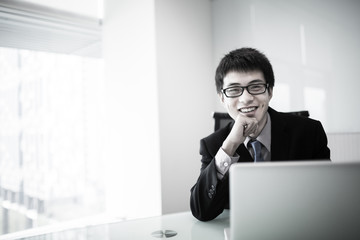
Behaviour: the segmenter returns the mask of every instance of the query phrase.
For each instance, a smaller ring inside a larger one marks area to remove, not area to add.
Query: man
[[[271,64],[265,55],[253,48],[242,48],[233,51],[223,57],[217,68],[215,79],[218,94],[223,105],[235,122],[213,133],[200,141],[201,167],[201,172],[196,184],[192,187],[190,203],[192,214],[198,219],[202,221],[212,220],[229,207],[229,185],[228,172],[230,165],[236,162],[249,162],[274,161],[324,159],[330,159],[330,150],[327,146],[327,137],[320,122],[309,118],[278,112],[268,106],[273,94],[274,76]]]

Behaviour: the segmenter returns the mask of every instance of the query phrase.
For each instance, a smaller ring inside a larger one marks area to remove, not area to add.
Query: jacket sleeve
[[[203,138],[200,142],[200,153],[202,157],[201,161],[202,163],[201,168],[200,175],[195,185],[191,189],[190,205],[193,216],[202,221],[208,221],[213,219],[223,212],[224,209],[229,207],[229,184],[227,173],[222,180],[218,180],[217,175],[217,171],[215,163],[215,158],[214,153],[210,153],[207,146],[206,142]]]

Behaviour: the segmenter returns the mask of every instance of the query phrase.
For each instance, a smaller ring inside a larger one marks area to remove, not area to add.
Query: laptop
[[[230,171],[230,229],[225,229],[225,238],[232,240],[298,240],[313,239],[319,240],[360,239],[360,162],[354,163],[335,163],[328,161],[301,161],[296,162],[246,163],[238,163],[231,166]]]

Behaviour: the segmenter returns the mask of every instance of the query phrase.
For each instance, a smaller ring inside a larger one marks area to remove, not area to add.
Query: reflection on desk
[[[41,233],[34,231],[30,234],[21,234],[17,233],[0,236],[0,240],[6,239],[39,240],[57,239],[60,240],[76,240],[80,239],[93,240],[135,240],[139,239],[144,240],[155,240],[160,238],[164,238],[178,240],[200,240],[204,239],[209,240],[215,239],[218,240],[224,239],[224,228],[229,228],[229,211],[225,210],[220,216],[213,220],[208,222],[201,222],[194,218],[190,212],[170,214],[156,217],[116,222],[105,224],[98,224],[85,226],[81,228],[73,228],[57,230],[56,229],[46,233]]]

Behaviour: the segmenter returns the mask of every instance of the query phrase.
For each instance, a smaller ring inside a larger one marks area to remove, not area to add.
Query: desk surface
[[[207,222],[201,222],[194,218],[190,212],[171,214],[155,217],[117,222],[97,225],[90,225],[82,228],[68,229],[42,234],[34,234],[26,236],[14,235],[9,234],[9,238],[5,239],[19,239],[30,240],[39,239],[43,240],[52,239],[63,239],[70,240],[74,239],[99,240],[135,240],[139,239],[144,240],[168,239],[181,240],[200,240],[205,239],[209,240],[213,239],[220,240],[224,239],[224,228],[229,227],[229,212],[227,210],[214,220]]]

